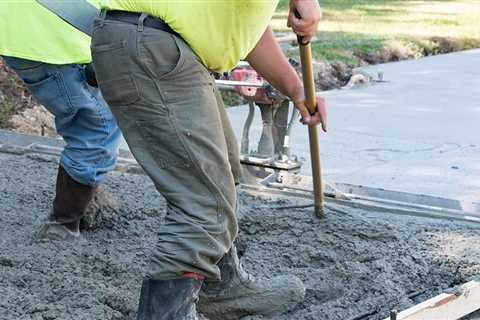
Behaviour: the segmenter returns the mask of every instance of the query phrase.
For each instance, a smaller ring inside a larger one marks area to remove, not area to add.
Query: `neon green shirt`
[[[140,0],[102,0],[101,6],[108,9],[136,12],[144,12],[160,18],[165,22],[182,37],[199,57],[207,68],[219,72],[230,70],[253,49],[267,27],[278,1],[274,0]]]
[[[10,56],[48,63],[54,64],[87,63],[91,61],[90,48],[90,37],[73,27],[39,4],[34,0],[0,0],[0,55]],[[88,1],[98,6],[98,0],[96,1]]]

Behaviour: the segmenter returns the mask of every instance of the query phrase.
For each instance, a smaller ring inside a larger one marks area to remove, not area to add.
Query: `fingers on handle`
[[[325,132],[327,132],[327,120],[328,116],[327,115],[326,102],[324,98],[319,96],[317,98],[317,113],[319,114],[320,120],[322,126],[322,130]]]
[[[299,111],[301,118],[302,123],[307,124],[311,121],[311,117],[310,113],[307,108],[304,102],[298,102],[300,103],[295,103],[296,106]]]

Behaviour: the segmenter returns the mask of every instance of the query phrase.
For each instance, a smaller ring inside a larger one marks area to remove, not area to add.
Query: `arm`
[[[307,109],[305,103],[304,89],[301,81],[296,72],[289,63],[275,39],[272,31],[269,26],[255,47],[249,54],[246,59],[254,69],[258,72],[279,91],[287,96],[292,100],[299,111],[304,124],[315,125],[321,123],[324,131],[326,131],[326,117],[325,102],[323,98],[319,96],[317,98],[317,112],[310,114]]]
[[[315,36],[321,16],[321,12],[318,0],[290,0],[290,9],[287,22],[287,26],[292,28],[295,33],[300,36],[303,36],[303,43],[308,43]],[[301,18],[297,18],[295,14],[296,10]]]

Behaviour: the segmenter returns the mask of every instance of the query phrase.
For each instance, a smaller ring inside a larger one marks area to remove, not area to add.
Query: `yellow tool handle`
[[[307,107],[311,114],[316,113],[316,103],[317,105],[316,96],[316,92],[312,62],[312,58],[311,47],[310,43],[306,44],[301,44],[301,37],[299,37],[300,56],[301,58],[302,73],[304,88],[305,95]]]
[[[309,135],[312,173],[314,192],[314,197],[315,213],[318,217],[322,217],[324,215],[323,208],[324,203],[323,192],[323,186],[321,172],[320,147],[318,129],[318,125],[309,125]],[[300,51],[301,63],[302,69],[302,73],[306,103],[307,107],[311,114],[315,113],[317,104],[316,91],[313,71],[311,47],[309,43],[303,43],[303,39],[299,35],[298,40]]]

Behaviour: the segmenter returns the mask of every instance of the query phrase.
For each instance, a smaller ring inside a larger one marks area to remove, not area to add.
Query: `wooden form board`
[[[472,281],[463,285],[454,293],[448,294],[444,293],[401,312],[397,316],[397,320],[457,320],[471,313],[480,309],[480,281]],[[386,318],[385,320],[390,320],[390,318]]]

